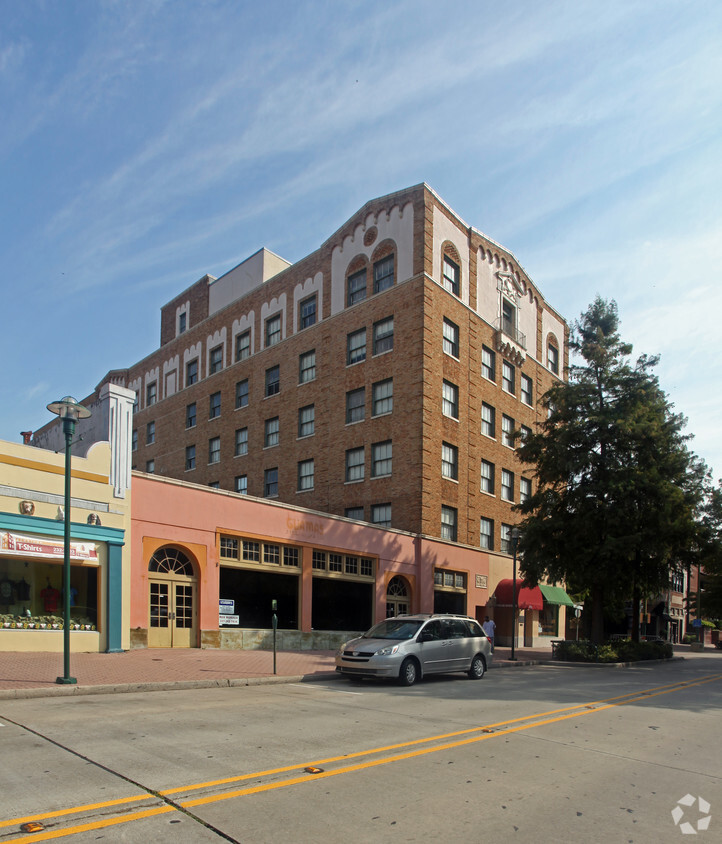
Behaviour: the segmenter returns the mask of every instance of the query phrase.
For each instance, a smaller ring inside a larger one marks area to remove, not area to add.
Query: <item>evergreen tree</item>
[[[572,591],[589,594],[592,641],[604,641],[604,609],[630,601],[638,613],[639,599],[668,588],[670,568],[694,535],[694,507],[687,487],[691,457],[683,436],[684,419],[673,412],[652,371],[658,359],[644,356],[630,363],[632,347],[620,339],[617,306],[598,297],[574,326],[569,348],[581,362],[570,365],[567,382],[555,384],[544,397],[548,418],[518,446],[518,457],[535,468],[536,492],[518,508],[524,515],[520,544],[523,574],[533,584],[546,577],[553,581],[564,580]],[[638,636],[638,614],[632,626]]]

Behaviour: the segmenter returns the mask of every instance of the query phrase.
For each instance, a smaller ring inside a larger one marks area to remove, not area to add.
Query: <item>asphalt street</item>
[[[0,741],[4,750],[0,775],[0,842],[58,840],[78,842],[109,841],[366,842],[447,840],[453,842],[663,842],[684,840],[688,823],[700,842],[718,840],[722,813],[719,717],[722,700],[722,662],[715,652],[668,663],[641,665],[626,669],[549,664],[490,672],[479,682],[460,676],[427,679],[412,688],[369,682],[354,684],[332,676],[313,682],[91,696],[0,701]],[[22,831],[28,822],[40,825],[36,832]]]

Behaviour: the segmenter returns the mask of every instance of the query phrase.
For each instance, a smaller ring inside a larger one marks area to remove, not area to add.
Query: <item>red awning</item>
[[[532,588],[524,586],[522,580],[517,579],[516,584],[516,599],[518,610],[543,610],[543,597],[541,591],[538,586]],[[503,579],[497,585],[494,593],[496,598],[496,607],[506,606],[513,607],[513,579]]]

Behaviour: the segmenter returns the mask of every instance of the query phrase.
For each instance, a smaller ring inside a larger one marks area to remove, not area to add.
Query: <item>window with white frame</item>
[[[459,407],[458,386],[444,379],[442,389],[442,411],[444,415],[459,420]]]
[[[194,359],[187,362],[186,367],[186,386],[190,386],[198,381],[198,359]]]
[[[344,512],[344,516],[347,518],[362,521],[364,520],[364,510],[363,506],[358,506],[352,507],[345,508]]]
[[[526,441],[531,435],[532,431],[528,426],[521,425],[519,430],[520,430],[519,438],[522,443]]]
[[[372,389],[372,416],[378,416],[391,413],[393,409],[393,379],[384,379],[386,380],[374,383]]]
[[[316,375],[316,360],[315,349],[299,355],[299,383],[306,383],[315,379]]]
[[[264,497],[273,497],[278,495],[278,468],[275,467],[264,470]]]
[[[146,462],[146,473],[154,473],[155,471],[155,461],[156,460],[152,459]]]
[[[512,553],[511,540],[511,536],[512,526],[508,524],[502,523],[500,527],[500,550],[504,553]]]
[[[495,438],[495,408],[487,403],[482,402],[481,413],[481,428],[482,434],[491,438]]]
[[[392,440],[388,440],[381,442],[372,444],[371,449],[371,476],[374,478],[388,476],[392,474]]]
[[[147,385],[146,392],[146,407],[151,406],[156,403],[157,399],[157,386],[156,382],[152,382]]]
[[[502,444],[509,447],[514,448],[514,437],[515,423],[514,419],[504,414],[502,416]]]
[[[365,420],[365,388],[362,387],[346,393],[346,423],[349,424]]]
[[[367,287],[367,272],[365,268],[354,273],[348,277],[347,284],[347,305],[350,306],[366,299]]]
[[[495,491],[495,467],[493,463],[486,460],[481,460],[481,491],[493,495]]]
[[[459,358],[459,327],[449,319],[443,318],[443,351],[448,354],[457,359]]]
[[[249,397],[249,384],[247,379],[245,379],[236,383],[236,398],[235,405],[237,409],[248,405]]]
[[[246,427],[235,430],[235,456],[240,456],[248,454],[248,429]]]
[[[223,364],[223,348],[221,344],[211,350],[209,356],[209,374],[214,374],[222,370]]]
[[[374,275],[373,285],[374,293],[378,293],[393,286],[394,282],[394,255],[392,254],[374,263],[373,271]]]
[[[457,528],[458,516],[457,509],[446,505],[442,505],[441,510],[441,538],[450,541],[457,542]]]
[[[298,412],[298,434],[299,438],[311,436],[315,433],[315,406],[312,404],[300,408]]]
[[[266,370],[265,377],[265,394],[267,397],[278,394],[280,391],[280,366],[277,365]]]
[[[280,313],[266,319],[265,328],[265,346],[268,347],[272,346],[280,342],[281,338],[281,317]]]
[[[392,350],[394,343],[394,322],[393,315],[375,323],[373,327],[373,354],[376,355]]]
[[[459,297],[460,285],[460,267],[446,255],[444,255],[443,262],[443,274],[442,283],[444,288],[455,295]]]
[[[485,346],[482,346],[482,376],[493,382],[496,382],[496,353],[491,349]]]
[[[302,461],[298,462],[298,491],[303,491],[312,490],[314,487],[314,460],[312,459]]]
[[[555,374],[559,375],[559,352],[557,347],[550,342],[547,347],[547,367]]]
[[[156,429],[156,425],[155,421],[152,421],[147,424],[146,429],[146,445],[153,444],[155,441]]]
[[[315,293],[314,295],[303,300],[299,305],[300,328],[304,329],[315,324],[317,320],[317,299]]]
[[[458,448],[455,446],[446,442],[442,442],[442,477],[454,480],[458,480]]]
[[[185,452],[185,467],[186,471],[196,469],[196,449],[195,445],[191,445],[186,447]]]
[[[515,367],[507,361],[503,361],[502,368],[502,388],[507,392],[514,395],[515,393]]]
[[[351,449],[346,451],[346,459],[345,463],[346,467],[345,474],[345,478],[346,482],[363,481],[365,474],[364,469],[365,463],[364,448],[362,447]]]
[[[209,419],[218,418],[221,414],[221,392],[217,391],[209,396]]]
[[[521,374],[520,379],[520,394],[522,402],[530,406],[533,404],[533,383],[531,378],[525,374]]]
[[[391,503],[384,503],[382,504],[374,504],[371,508],[371,523],[386,527],[391,527]]]
[[[519,501],[522,503],[527,501],[530,499],[532,491],[532,482],[530,478],[520,477],[519,482]]]
[[[184,333],[187,329],[187,313],[184,311],[179,314],[178,325],[178,334]]]
[[[347,364],[350,365],[364,361],[366,358],[366,328],[355,331],[347,335]]]
[[[250,341],[251,337],[250,331],[246,331],[236,336],[236,343],[235,358],[236,362],[249,358],[251,353]]]
[[[194,402],[186,406],[186,428],[195,427],[196,423],[197,416],[197,412],[196,403]]]
[[[220,462],[220,458],[221,444],[220,437],[215,437],[210,439],[209,438],[208,461],[209,464],[214,464]]]
[[[279,417],[275,417],[265,420],[264,437],[264,446],[265,448],[276,446],[279,444],[279,434],[280,426]]]
[[[248,494],[247,474],[236,476],[234,480],[234,488],[235,492],[242,494]]]
[[[502,469],[501,474],[501,499],[508,501],[514,501],[514,473],[506,469]]]
[[[494,522],[490,519],[482,517],[480,520],[480,547],[489,550],[493,550],[494,546],[493,538],[494,530]]]

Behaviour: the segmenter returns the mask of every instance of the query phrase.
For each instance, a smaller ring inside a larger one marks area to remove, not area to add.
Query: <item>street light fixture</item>
[[[56,684],[74,684],[78,681],[70,675],[70,529],[71,507],[71,447],[77,421],[91,416],[91,411],[79,403],[72,396],[67,396],[60,400],[47,405],[48,410],[58,415],[63,423],[63,433],[65,437],[65,476],[64,499],[64,552],[63,575],[63,613],[64,617],[63,632],[64,670],[63,676],[56,678]]]
[[[512,625],[511,660],[515,662],[515,644],[517,636],[517,586],[516,582],[517,576],[517,551],[520,534],[519,528],[515,527],[511,531],[511,545],[513,556],[513,604]]]

